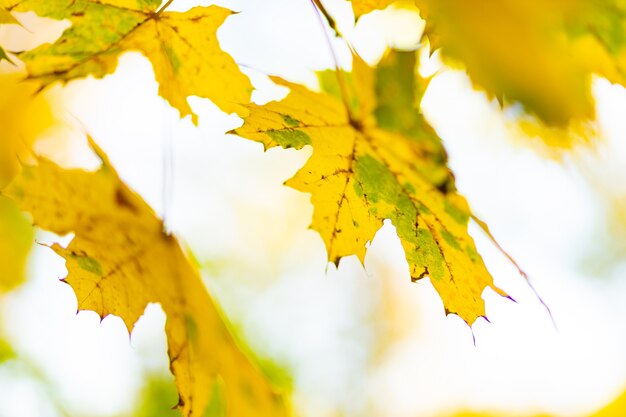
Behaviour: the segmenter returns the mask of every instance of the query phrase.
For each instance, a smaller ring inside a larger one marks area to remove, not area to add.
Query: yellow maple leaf
[[[159,303],[167,316],[166,329],[170,366],[175,377],[180,398],[179,407],[184,416],[203,416],[209,411],[232,417],[286,416],[286,409],[281,396],[276,393],[266,378],[239,349],[204,286],[196,269],[192,266],[175,238],[164,234],[163,225],[146,203],[123,183],[104,155],[99,151],[103,164],[99,171],[65,170],[44,158],[35,166],[23,166],[23,172],[2,193],[18,202],[21,208],[32,215],[36,226],[60,234],[74,233],[75,237],[66,248],[56,244],[51,247],[66,260],[68,275],[65,280],[76,292],[79,310],[93,310],[102,317],[112,314],[121,317],[130,332],[149,303]]]
[[[39,80],[45,86],[56,81],[64,82],[89,76],[100,78],[115,71],[120,54],[129,51],[139,51],[151,61],[159,87],[159,93],[180,111],[182,117],[190,114],[195,123],[197,119],[187,101],[188,96],[197,96],[210,99],[225,112],[239,112],[244,109],[235,103],[244,103],[248,101],[252,90],[251,84],[232,58],[220,48],[216,33],[217,29],[232,12],[219,6],[195,7],[183,13],[165,11],[170,2],[159,8],[161,0],[60,0],[48,2],[33,0],[0,0],[0,5],[20,11],[33,11],[41,16],[69,20],[72,24],[54,44],[45,44],[18,56],[24,61],[30,78]]]
[[[267,148],[278,146],[299,149],[307,145],[313,146],[313,154],[302,169],[285,184],[310,194],[314,210],[312,228],[320,233],[326,245],[330,261],[337,263],[341,257],[355,254],[364,262],[367,246],[386,218],[393,223],[404,248],[412,279],[417,280],[428,275],[443,300],[446,312],[457,314],[470,324],[485,313],[482,292],[487,286],[504,295],[495,285],[467,231],[470,213],[466,201],[456,192],[452,175],[446,166],[446,156],[439,139],[414,106],[421,98],[424,83],[419,83],[415,73],[415,53],[391,53],[380,65],[376,72],[355,56],[351,78],[357,98],[349,111],[338,98],[275,78],[275,82],[290,88],[290,93],[284,100],[263,105],[249,104],[250,115],[234,133],[261,143]]]

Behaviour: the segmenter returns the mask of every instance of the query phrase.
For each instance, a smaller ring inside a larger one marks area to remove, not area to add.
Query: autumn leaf
[[[25,63],[30,78],[39,80],[43,86],[59,81],[65,82],[89,76],[100,78],[115,71],[120,54],[129,51],[139,51],[151,61],[159,87],[159,94],[180,111],[181,116],[191,115],[194,122],[198,120],[187,101],[188,96],[197,96],[210,99],[224,112],[239,112],[244,109],[235,103],[248,103],[252,88],[248,78],[242,74],[234,60],[220,48],[216,34],[218,28],[232,12],[219,6],[195,7],[183,13],[165,11],[171,1],[160,8],[161,0],[60,0],[50,1],[28,0],[0,0],[0,5],[22,11],[33,11],[41,16],[57,19],[68,19],[72,24],[54,44],[46,44],[18,55]]]
[[[1,74],[0,79],[0,123],[2,127],[0,134],[0,191],[19,173],[19,158],[25,159],[30,153],[29,149],[39,135],[53,124],[54,119],[48,102],[41,96],[33,96],[36,86],[26,82],[18,82],[19,76],[12,74]],[[0,293],[6,292],[13,289],[23,282],[25,277],[26,262],[33,242],[33,234],[30,222],[10,200],[0,196]]]
[[[2,129],[0,135],[0,189],[6,186],[19,171],[19,158],[23,159],[30,154],[30,148],[37,138],[55,122],[49,103],[45,97],[34,95],[38,87],[31,82],[20,82],[20,74],[0,74],[0,125]]]
[[[435,36],[433,48],[440,47],[443,55],[450,64],[455,65],[455,60],[463,64],[473,81],[481,86],[493,96],[503,96],[510,100],[519,102],[550,124],[565,125],[572,119],[590,119],[594,113],[590,89],[591,75],[572,53],[572,45],[563,35],[565,14],[574,12],[574,2],[533,0],[521,2],[513,0],[492,0],[473,2],[415,0],[427,21],[427,33]]]
[[[25,277],[25,269],[26,261],[32,245],[34,237],[31,225],[29,220],[18,208],[15,203],[4,197],[0,197],[0,294],[7,292],[13,289],[23,282]]]
[[[284,100],[263,105],[249,104],[250,115],[235,133],[243,137],[262,143],[266,149],[278,146],[299,149],[308,145],[313,147],[313,154],[302,169],[285,184],[310,194],[314,209],[312,228],[320,233],[326,245],[329,260],[337,264],[342,257],[356,254],[362,263],[369,243],[387,218],[394,224],[406,254],[412,280],[418,280],[428,275],[443,300],[446,313],[455,313],[470,324],[485,313],[482,292],[487,286],[502,294],[495,286],[467,231],[470,212],[466,202],[456,191],[453,177],[446,165],[446,156],[439,139],[417,110],[425,80],[418,79],[415,72],[416,61],[415,52],[397,53],[388,55],[375,71],[355,56],[351,77],[356,98],[351,96],[349,112],[339,98],[275,78],[275,82],[288,87],[292,91]]]
[[[466,68],[472,80],[493,96],[519,102],[549,125],[564,126],[576,119],[588,119],[594,117],[594,105],[591,92],[591,77],[594,72],[614,82],[624,83],[626,33],[624,29],[626,9],[622,2],[611,0],[592,2],[581,0],[566,1],[556,0],[549,1],[533,0],[521,2],[513,0],[490,0],[478,2],[415,0],[427,22],[426,34],[430,38],[433,48],[440,48],[445,61],[455,67],[459,62]]]
[[[594,104],[591,92],[591,74],[598,74],[616,83],[626,85],[626,4],[617,0],[591,2],[583,0],[555,0],[545,1],[489,0],[478,2],[451,0],[413,0],[426,22],[425,36],[429,38],[431,50],[440,49],[445,62],[451,66],[465,68],[474,83],[501,101],[519,102],[531,113],[536,115],[548,125],[565,127],[573,120],[587,120],[594,117]],[[351,0],[356,15],[388,6],[391,0]]]
[[[2,193],[19,202],[20,207],[32,215],[35,225],[58,234],[74,233],[75,237],[66,248],[56,244],[51,248],[66,260],[68,275],[65,280],[76,292],[79,310],[93,310],[102,317],[112,314],[121,317],[130,332],[149,303],[160,303],[167,316],[166,331],[171,370],[175,376],[180,398],[179,407],[184,416],[204,416],[207,410],[216,410],[231,417],[286,416],[286,410],[281,398],[273,389],[266,378],[240,351],[204,286],[198,273],[186,256],[177,240],[163,232],[163,225],[146,203],[123,183],[104,155],[98,152],[103,162],[99,171],[65,170],[44,158],[35,166],[24,166],[22,174]]]

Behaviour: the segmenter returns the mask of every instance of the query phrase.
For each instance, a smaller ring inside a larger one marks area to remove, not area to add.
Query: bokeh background
[[[440,299],[427,279],[413,285],[393,226],[386,223],[373,240],[363,269],[355,257],[343,259],[338,268],[327,264],[323,241],[309,226],[312,213],[309,196],[281,185],[310,157],[311,149],[262,152],[261,145],[224,133],[242,124],[240,118],[222,113],[209,100],[189,99],[200,118],[197,128],[159,98],[151,66],[139,53],[123,55],[116,73],[101,80],[86,79],[51,88],[43,94],[55,113],[56,123],[44,131],[35,148],[68,166],[93,167],[95,162],[83,140],[88,131],[109,155],[124,180],[164,217],[168,228],[182,238],[200,264],[207,285],[231,322],[233,330],[262,360],[277,384],[292,392],[293,407],[301,417],[398,417],[447,416],[465,410],[511,416],[587,416],[619,396],[626,387],[626,120],[626,91],[603,80],[593,80],[598,116],[594,135],[580,145],[560,150],[519,124],[520,112],[514,108],[502,111],[496,101],[475,90],[464,72],[445,68],[435,55],[423,54],[422,72],[433,77],[421,107],[446,144],[459,189],[501,244],[528,273],[535,288],[552,312],[552,317],[511,264],[476,226],[470,229],[497,285],[507,291],[516,302],[485,291],[488,321],[480,320],[470,329],[458,316],[445,317]],[[149,306],[130,337],[120,319],[112,316],[101,321],[94,312],[76,312],[77,301],[71,288],[58,280],[66,274],[63,261],[45,246],[34,245],[26,283],[0,300],[0,417],[75,417],[170,416],[177,399],[167,362],[163,312],[157,304]],[[233,55],[256,85],[255,102],[282,98],[287,90],[274,86],[266,76],[273,73],[316,88],[315,71],[334,67],[322,27],[309,0],[225,0],[216,3],[237,11],[218,32],[223,48]],[[349,2],[325,1],[344,33],[366,60],[374,64],[388,45],[410,49],[419,43],[422,25],[417,13],[392,9],[364,16],[355,27]],[[9,50],[54,40],[68,24],[16,13],[24,27],[0,26],[0,40]],[[350,53],[342,40],[335,40],[332,45],[344,68],[350,68]],[[175,0],[174,11],[209,2]],[[67,238],[40,232],[36,239],[43,244]],[[14,117],[6,105],[4,118]]]

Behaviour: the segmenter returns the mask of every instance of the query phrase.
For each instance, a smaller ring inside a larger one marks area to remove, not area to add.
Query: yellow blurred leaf
[[[34,96],[36,88],[32,83],[19,83],[19,76],[15,74],[0,74],[0,81],[0,135],[0,190],[8,184],[19,171],[19,158],[26,158],[30,151],[30,147],[40,133],[54,123],[48,103],[43,96]],[[33,232],[30,223],[13,203],[5,198],[0,198],[0,293],[8,291],[22,283],[25,277],[25,266],[30,249],[33,242]]]
[[[590,89],[590,73],[571,55],[571,48],[563,34],[564,15],[573,10],[577,1],[570,2],[562,0],[530,0],[521,2],[516,0],[488,0],[477,2],[450,0],[437,1],[425,0],[415,0],[427,19],[427,33],[434,33],[436,40],[434,47],[441,47],[443,57],[460,61],[466,68],[473,81],[483,87],[491,94],[520,102],[548,123],[561,125],[566,124],[572,118],[590,118],[594,115]]]
[[[3,337],[5,336],[0,336],[0,364],[1,364],[16,357],[16,354],[13,348],[9,342]]]
[[[191,115],[195,123],[197,119],[187,101],[188,96],[197,96],[210,99],[225,112],[240,112],[244,109],[238,103],[248,103],[252,87],[247,77],[243,75],[232,58],[221,49],[215,32],[232,12],[219,6],[195,7],[183,13],[164,11],[171,1],[160,8],[161,0],[60,0],[52,1],[24,0],[0,0],[0,5],[13,5],[18,11],[33,11],[41,16],[57,19],[68,19],[72,24],[54,44],[46,44],[21,54],[20,58],[25,62],[30,78],[39,80],[44,86],[57,81],[65,82],[89,76],[100,78],[115,71],[120,54],[129,51],[139,51],[151,61],[159,86],[159,93],[180,111],[181,116]]]
[[[93,310],[102,317],[112,314],[121,317],[130,332],[149,303],[160,303],[167,316],[166,329],[170,366],[175,378],[180,397],[179,407],[184,416],[204,416],[205,410],[218,410],[223,416],[240,417],[285,416],[286,410],[281,396],[276,393],[266,378],[240,351],[204,286],[196,269],[190,262],[174,237],[164,234],[163,225],[146,203],[122,182],[103,154],[99,153],[104,165],[97,171],[65,170],[42,158],[36,166],[24,166],[22,173],[3,193],[18,201],[22,209],[32,214],[35,225],[58,234],[75,233],[67,249],[55,244],[52,248],[65,259],[69,273],[65,280],[76,292],[79,310]]]
[[[611,417],[626,416],[626,390],[621,395],[597,412],[591,415],[591,417]]]
[[[625,83],[624,75],[626,52],[626,4],[620,0],[603,0],[595,2],[584,0],[488,0],[477,2],[453,0],[414,0],[427,22],[426,35],[430,37],[432,48],[441,48],[444,59],[452,65],[462,64],[474,82],[496,97],[522,103],[526,109],[550,125],[565,126],[573,119],[588,119],[594,117],[594,106],[591,93],[591,74],[597,73],[615,82]]]
[[[357,18],[363,15],[375,10],[380,10],[384,9],[398,0],[351,0],[354,13]]]
[[[626,391],[620,395],[620,396],[598,411],[588,415],[590,417],[621,417],[626,415]],[[547,414],[525,414],[506,412],[488,412],[490,411],[480,412],[464,411],[451,415],[447,415],[450,417],[552,417]]]
[[[52,125],[54,120],[48,103],[44,97],[35,95],[37,86],[29,82],[20,82],[20,76],[16,74],[0,74],[0,124],[1,128],[0,133],[0,190],[17,174],[19,167],[19,158],[29,154],[29,149],[39,134]]]
[[[12,201],[0,196],[0,294],[9,291],[13,289],[23,282],[25,275],[25,264],[33,242],[34,234],[29,220]]]
[[[393,223],[404,248],[412,279],[417,280],[428,275],[443,300],[446,313],[455,313],[470,324],[485,313],[482,292],[487,286],[504,295],[495,285],[467,231],[470,212],[466,202],[456,191],[453,177],[447,167],[447,157],[439,139],[417,109],[426,82],[416,77],[416,53],[390,53],[375,71],[358,58],[354,59],[352,73],[344,78],[352,81],[351,107],[349,112],[341,100],[328,94],[315,92],[277,78],[273,81],[290,88],[290,94],[281,102],[271,102],[263,106],[249,105],[250,115],[235,133],[263,144],[266,149],[278,146],[299,149],[308,145],[313,147],[313,154],[306,164],[286,185],[310,194],[314,210],[312,228],[320,233],[326,245],[330,261],[338,263],[341,257],[356,254],[363,263],[368,244],[387,218]]]
[[[15,18],[12,14],[3,7],[0,7],[0,24],[21,24]]]

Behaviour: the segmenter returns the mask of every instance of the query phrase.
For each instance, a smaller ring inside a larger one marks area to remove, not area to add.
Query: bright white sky
[[[307,229],[312,211],[308,196],[280,185],[305,163],[311,151],[275,150],[263,153],[260,145],[222,133],[239,125],[239,118],[222,114],[207,100],[190,99],[201,120],[198,127],[182,119],[159,97],[149,63],[136,53],[123,56],[117,73],[103,80],[78,81],[50,93],[62,101],[69,124],[79,120],[108,153],[124,179],[160,213],[166,212],[168,225],[186,241],[205,266],[207,283],[253,348],[288,368],[294,377],[295,403],[303,417],[360,416],[411,417],[432,416],[464,407],[582,416],[618,395],[626,386],[626,284],[619,232],[608,220],[607,197],[625,195],[626,148],[624,144],[626,92],[599,79],[595,84],[603,142],[593,154],[565,156],[561,162],[546,158],[537,140],[513,134],[496,105],[474,90],[463,72],[445,71],[433,79],[422,108],[447,145],[459,186],[478,216],[489,223],[494,234],[530,275],[537,290],[552,310],[558,330],[515,270],[475,227],[473,233],[497,284],[511,294],[517,304],[485,292],[489,322],[477,321],[472,331],[457,317],[444,318],[442,304],[430,283],[411,284],[401,247],[389,223],[377,234],[366,259],[367,274],[354,258],[326,270],[324,245],[316,233]],[[55,280],[65,275],[62,261],[45,248],[34,248],[30,282],[8,298],[1,319],[14,344],[47,375],[70,415],[106,416],[131,410],[144,370],[167,370],[163,314],[158,306],[151,306],[129,340],[121,320],[110,316],[101,323],[93,312],[76,313],[76,301],[70,287]],[[308,0],[234,0],[219,3],[243,12],[230,18],[219,33],[224,48],[243,64],[259,89],[254,98],[262,101],[285,94],[262,76],[266,72],[315,85],[313,71],[333,65],[320,26]],[[356,30],[344,30],[367,59],[375,60],[384,46],[379,39],[406,45],[418,39],[415,16],[378,12],[363,19]],[[57,417],[53,408],[42,399],[37,385],[16,378],[15,368],[0,368],[0,416]],[[335,0],[330,9],[349,22],[349,5]],[[335,45],[344,65],[349,66],[349,56],[339,41]],[[175,9],[184,10],[199,2],[176,0]],[[172,158],[172,168],[164,176],[164,154]],[[172,185],[164,197],[163,177],[167,174]]]

